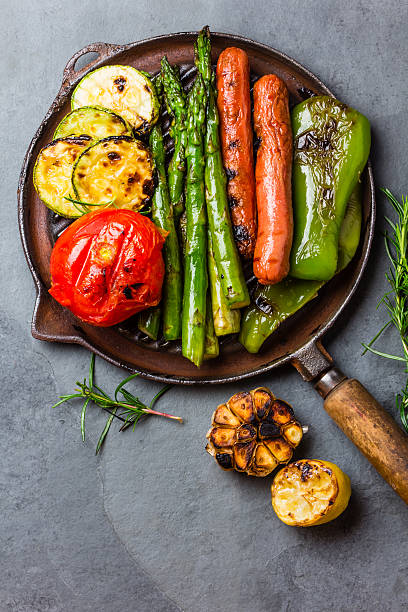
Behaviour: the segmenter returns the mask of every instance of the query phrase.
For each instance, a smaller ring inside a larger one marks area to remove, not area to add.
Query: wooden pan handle
[[[390,416],[360,382],[354,379],[345,379],[332,389],[325,398],[324,408],[342,430],[367,458],[381,475],[408,505],[408,437]]]
[[[337,424],[373,465],[381,475],[408,505],[408,437],[369,392],[356,379],[349,379],[333,365],[333,360],[319,341],[312,340],[294,354],[292,362],[304,380],[311,382],[325,401],[324,408]]]

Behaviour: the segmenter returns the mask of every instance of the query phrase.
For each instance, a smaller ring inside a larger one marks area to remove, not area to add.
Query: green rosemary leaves
[[[171,385],[166,385],[154,396],[149,405],[145,404],[124,386],[139,374],[133,374],[124,379],[116,388],[114,392],[114,397],[112,398],[94,382],[95,362],[95,356],[93,353],[90,363],[88,381],[85,378],[83,382],[76,382],[77,387],[74,393],[60,396],[60,400],[52,407],[56,407],[63,403],[74,399],[81,398],[85,400],[81,412],[81,428],[82,440],[85,441],[85,417],[88,405],[91,402],[109,413],[107,421],[98,441],[96,449],[96,455],[100,450],[112,423],[115,418],[122,421],[121,432],[131,426],[135,427],[139,420],[146,415],[157,415],[182,422],[182,418],[154,410],[153,408],[160,397],[171,388]]]
[[[385,234],[385,243],[386,251],[390,261],[390,268],[386,276],[390,289],[381,299],[377,306],[384,305],[390,318],[386,323],[368,344],[363,344],[365,350],[363,354],[368,350],[375,354],[386,358],[405,362],[405,371],[408,375],[408,264],[407,259],[408,237],[408,198],[404,195],[400,203],[388,189],[382,189],[397,214],[397,219],[395,223],[390,218],[385,217],[392,231]],[[402,346],[402,356],[385,353],[375,349],[372,346],[379,337],[390,325],[394,325],[399,334]],[[408,433],[408,376],[406,383],[396,398],[396,402],[404,428]]]

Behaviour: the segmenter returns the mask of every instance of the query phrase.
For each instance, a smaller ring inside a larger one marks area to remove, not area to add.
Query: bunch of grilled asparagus
[[[156,340],[161,320],[165,340],[182,339],[182,354],[199,367],[206,358],[216,357],[219,353],[218,336],[239,332],[241,308],[248,305],[250,300],[233,234],[228,205],[225,175],[221,153],[219,134],[219,121],[213,72],[211,65],[211,47],[209,29],[203,28],[194,47],[197,75],[188,96],[184,91],[178,67],[170,65],[165,56],[161,63],[161,72],[154,81],[159,98],[164,99],[171,120],[171,135],[174,141],[174,152],[166,173],[165,162],[165,151],[161,126],[158,122],[150,133],[150,146],[156,167],[157,185],[152,202],[152,216],[154,223],[169,233],[164,248],[164,258],[166,271],[161,305],[140,315],[139,328]]]

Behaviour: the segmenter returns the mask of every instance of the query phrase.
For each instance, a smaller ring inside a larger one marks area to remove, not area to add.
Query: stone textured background
[[[271,511],[268,480],[255,480],[221,472],[202,450],[212,408],[242,387],[235,385],[214,388],[176,389],[168,394],[162,405],[187,418],[184,426],[151,419],[125,434],[111,433],[100,459],[93,452],[105,418],[96,410],[89,410],[86,445],[80,441],[79,406],[50,409],[58,393],[68,392],[89,365],[89,354],[81,348],[40,343],[29,336],[35,291],[19,242],[16,214],[16,187],[23,156],[30,140],[58,90],[63,67],[73,52],[93,41],[123,43],[164,33],[196,29],[207,23],[214,30],[236,33],[267,43],[298,60],[320,77],[341,99],[366,113],[373,125],[373,162],[377,185],[387,185],[398,194],[408,191],[406,106],[408,74],[407,1],[400,1],[220,1],[192,2],[77,0],[66,2],[1,0],[0,104],[2,151],[0,226],[1,261],[0,328],[2,347],[2,420],[0,430],[0,612],[82,612],[247,611],[298,612],[406,610],[408,605],[408,512],[405,506],[322,411],[320,397],[290,368],[242,385],[243,389],[264,383],[293,404],[301,421],[310,424],[310,433],[300,452],[304,456],[327,458],[339,464],[351,477],[354,492],[348,509],[336,522],[314,529],[297,530],[282,525]],[[393,414],[395,392],[405,381],[401,366],[369,355],[361,357],[361,342],[370,339],[385,320],[384,311],[374,309],[386,286],[384,275],[387,266],[381,235],[386,202],[378,194],[378,228],[369,269],[351,307],[325,343],[341,369],[358,377]],[[124,373],[98,360],[97,379],[109,388],[118,382]],[[133,385],[144,399],[152,396],[158,386],[141,380]],[[386,351],[399,351],[398,338],[390,331],[381,342]]]

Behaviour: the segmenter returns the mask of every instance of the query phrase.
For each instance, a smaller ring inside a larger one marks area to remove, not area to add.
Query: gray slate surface
[[[405,506],[322,411],[320,398],[289,368],[239,386],[173,390],[161,404],[186,417],[185,426],[154,420],[146,421],[133,433],[111,433],[101,458],[94,458],[95,443],[105,420],[102,414],[89,411],[86,446],[80,440],[78,406],[49,410],[57,394],[69,391],[88,366],[89,354],[81,348],[40,343],[29,336],[35,290],[20,247],[16,217],[16,183],[26,147],[58,90],[63,66],[75,51],[92,41],[123,43],[162,33],[196,29],[208,22],[213,30],[237,33],[267,43],[292,56],[321,77],[340,98],[367,114],[373,125],[373,162],[378,185],[387,185],[397,193],[408,191],[406,106],[408,68],[407,1],[310,2],[245,0],[196,2],[130,1],[0,1],[2,18],[0,110],[3,146],[0,221],[2,264],[0,303],[0,328],[2,343],[2,423],[0,431],[0,612],[102,612],[239,611],[298,612],[406,610],[408,603],[408,514]],[[300,453],[304,456],[327,458],[337,463],[352,477],[353,493],[349,508],[336,522],[316,529],[299,530],[283,526],[270,510],[269,480],[255,480],[221,472],[202,450],[212,408],[237,391],[264,383],[293,404],[300,419],[312,427]],[[356,299],[325,344],[343,370],[358,377],[393,414],[395,392],[405,380],[399,365],[370,356],[360,357],[361,342],[371,338],[384,320],[384,312],[375,310],[376,301],[385,289],[386,261],[380,232],[386,203],[380,196],[378,232],[368,270]],[[109,388],[118,382],[124,373],[100,361],[97,365],[98,380]],[[151,397],[158,386],[141,380],[133,385],[143,398]],[[391,331],[383,340],[384,349],[398,352],[398,339]]]

